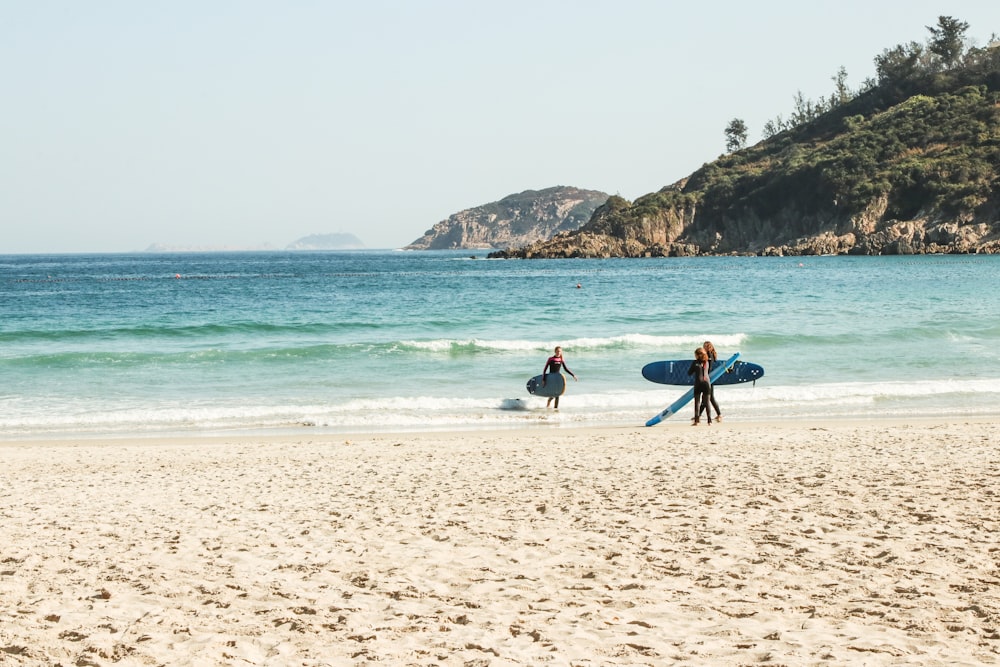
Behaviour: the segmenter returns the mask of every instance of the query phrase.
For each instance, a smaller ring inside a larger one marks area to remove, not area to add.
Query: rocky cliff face
[[[744,217],[738,223],[696,225],[694,205],[686,210],[666,209],[641,218],[637,224],[608,224],[609,211],[599,209],[590,223],[577,231],[558,234],[550,240],[494,252],[489,256],[505,258],[588,258],[723,255],[797,256],[804,255],[1000,254],[1000,206],[987,207],[979,216],[957,219],[940,213],[903,220],[884,218],[885,197],[874,200],[860,215],[837,217],[832,210],[826,216],[804,215],[794,207],[776,211],[768,218]],[[796,229],[800,235],[789,238],[788,229]],[[749,237],[747,229],[756,231]]]
[[[405,248],[411,250],[456,249],[501,249],[548,240],[556,234],[575,230],[587,223],[596,209],[608,199],[607,193],[571,187],[559,186],[537,191],[532,190],[510,195],[496,202],[461,211],[438,223]]]

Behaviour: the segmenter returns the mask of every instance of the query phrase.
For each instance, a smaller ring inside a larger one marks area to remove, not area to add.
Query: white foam
[[[529,340],[525,339],[495,340],[473,338],[469,339],[437,339],[424,341],[412,340],[399,341],[400,346],[437,353],[454,351],[464,349],[490,351],[551,351],[557,345],[576,352],[589,349],[619,348],[638,349],[679,350],[686,353],[706,340],[712,340],[718,348],[738,348],[747,338],[747,334],[741,333],[721,335],[700,334],[664,336],[634,333],[607,337],[582,337],[565,340]]]
[[[546,410],[544,397],[463,396],[402,396],[355,399],[330,403],[291,404],[171,404],[111,408],[80,403],[53,406],[44,414],[19,402],[0,399],[0,433],[7,437],[61,433],[153,433],[161,431],[202,431],[317,427],[336,430],[422,429],[501,426],[530,423],[573,424],[640,423],[674,401],[687,388],[649,384],[633,390],[593,391],[582,383],[562,397],[559,412]],[[861,382],[800,385],[771,385],[763,380],[756,385],[718,386],[715,394],[725,414],[747,419],[944,414],[993,414],[1000,403],[1000,378],[911,382]]]

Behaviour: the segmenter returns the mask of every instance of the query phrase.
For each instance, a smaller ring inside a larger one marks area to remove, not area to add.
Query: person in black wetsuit
[[[714,396],[714,384],[710,384],[709,401],[703,403],[702,408],[707,414],[710,410],[709,402],[716,412],[715,421],[721,421],[721,412],[718,404]],[[717,362],[718,356],[713,344],[709,341],[705,341],[702,346],[705,351],[710,364],[713,365]]]
[[[702,404],[708,402],[711,390],[711,385],[709,378],[710,361],[703,347],[698,347],[695,352],[695,358],[688,370],[688,376],[694,375],[694,417],[691,425],[698,425],[700,421],[700,415]],[[711,425],[712,421],[711,412],[707,411],[708,424]]]
[[[558,346],[554,349],[554,354],[547,359],[543,372],[542,386],[546,385],[546,375],[550,373],[560,373],[563,368],[573,377],[575,381],[579,381],[577,377],[566,365],[562,353],[562,348]],[[554,398],[555,404],[555,409],[558,410],[559,406],[559,396],[554,397],[549,397],[547,402],[546,407],[550,407]]]

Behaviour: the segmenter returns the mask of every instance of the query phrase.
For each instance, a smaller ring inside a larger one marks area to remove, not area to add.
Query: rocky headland
[[[468,249],[500,249],[547,240],[557,234],[576,230],[588,222],[597,208],[608,200],[608,193],[565,186],[558,186],[540,190],[531,190],[509,195],[498,201],[461,211],[436,224],[423,235],[404,248],[408,250]]]
[[[614,195],[581,228],[494,253],[490,257],[520,258],[733,255],[783,255],[973,253],[1000,253],[1000,41],[968,52],[949,66],[912,44],[877,58],[880,79],[855,96],[847,97],[752,146],[722,156],[682,180],[631,202]]]

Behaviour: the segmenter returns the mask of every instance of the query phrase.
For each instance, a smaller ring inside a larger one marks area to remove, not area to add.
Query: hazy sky
[[[830,94],[837,69],[845,66],[852,89],[875,74],[873,58],[887,48],[914,40],[923,43],[941,13],[970,23],[969,37],[981,46],[1000,30],[1000,1],[838,0],[676,2],[664,0],[344,1],[270,0],[0,0],[0,253],[134,251],[156,243],[177,246],[283,246],[310,233],[351,232],[371,248],[401,247],[450,214],[525,190],[568,185],[620,194],[630,200],[683,178],[724,151],[727,122],[742,117],[755,144],[767,119],[790,116],[796,91],[813,100]]]

